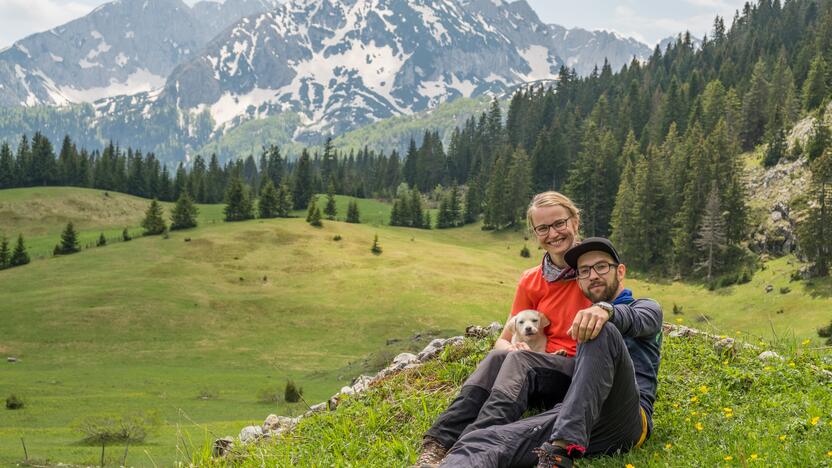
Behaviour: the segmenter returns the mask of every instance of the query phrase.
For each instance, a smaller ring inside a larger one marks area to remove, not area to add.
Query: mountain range
[[[383,119],[421,112],[457,98],[503,93],[523,83],[555,80],[562,64],[586,75],[607,59],[614,70],[636,57],[644,60],[652,51],[646,45],[614,33],[567,28],[543,23],[525,0],[295,0],[280,5],[273,0],[226,0],[225,4],[204,1],[189,7],[180,0],[116,0],[75,21],[21,40],[0,53],[0,107],[13,108],[91,103],[93,110],[80,111],[91,133],[148,150],[167,160],[178,160],[215,141],[249,120],[284,114],[296,114],[298,122],[291,139],[314,144],[326,135],[338,135]],[[0,139],[19,129],[20,125],[3,125],[0,117]]]

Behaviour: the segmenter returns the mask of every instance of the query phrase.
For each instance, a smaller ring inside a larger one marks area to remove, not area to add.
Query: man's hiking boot
[[[567,450],[563,448],[547,442],[540,447],[533,450],[533,452],[539,457],[537,468],[573,468],[572,458],[568,454]]]
[[[420,454],[414,466],[420,468],[425,468],[438,467],[439,465],[445,457],[448,451],[438,440],[430,436],[424,436]]]

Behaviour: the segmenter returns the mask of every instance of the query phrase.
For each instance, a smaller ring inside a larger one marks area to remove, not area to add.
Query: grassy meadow
[[[84,417],[152,412],[159,422],[143,444],[129,447],[128,466],[168,466],[178,460],[191,460],[205,439],[236,434],[242,426],[261,423],[268,413],[297,414],[305,409],[304,404],[261,403],[263,393],[280,393],[289,377],[302,386],[309,404],[324,400],[361,373],[372,373],[402,350],[419,351],[431,337],[461,334],[465,326],[505,320],[520,272],[538,263],[540,254],[521,232],[482,232],[478,226],[430,231],[385,226],[390,206],[373,200],[359,200],[362,225],[325,221],[322,228],[313,228],[299,218],[223,223],[221,205],[200,205],[199,228],[171,233],[170,238],[138,236],[147,200],[98,190],[66,188],[0,190],[0,231],[11,238],[23,233],[34,261],[26,266],[0,271],[0,357],[17,356],[19,363],[0,362],[0,397],[16,394],[26,401],[23,410],[3,410],[0,420],[0,466],[23,460],[22,437],[33,460],[97,465],[101,448],[79,443],[84,436],[75,428]],[[628,282],[637,295],[652,296],[665,306],[665,319],[727,334],[795,344],[800,349],[820,346],[814,329],[830,320],[832,282],[789,282],[791,272],[800,267],[792,258],[771,261],[748,284],[710,291],[698,285],[634,279]],[[104,234],[117,240],[126,226],[136,238],[64,257],[49,256],[67,220],[75,222],[84,245]],[[121,462],[123,446],[106,450],[109,463]],[[383,254],[371,255],[370,246],[377,233]],[[346,213],[347,197],[338,197],[339,217]],[[519,256],[523,244],[533,248],[530,260]],[[683,314],[671,315],[672,304],[680,306]],[[769,283],[775,291],[764,293]]]

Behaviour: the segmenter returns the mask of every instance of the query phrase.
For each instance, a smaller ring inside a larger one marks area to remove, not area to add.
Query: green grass
[[[585,467],[659,466],[832,466],[832,384],[809,368],[807,364],[820,362],[815,353],[797,352],[781,363],[764,363],[756,358],[756,352],[744,351],[731,358],[721,355],[705,337],[675,338],[665,337],[652,436],[642,447],[624,455],[581,460],[576,465]],[[263,444],[237,448],[227,459],[210,460],[207,446],[195,451],[193,461],[200,466],[401,466],[415,462],[422,435],[453,399],[460,385],[490,348],[491,341],[467,339],[462,346],[446,349],[439,359],[387,379],[364,394],[347,399],[335,412],[319,413],[304,419],[292,434]]]
[[[533,248],[532,259],[520,258],[519,251],[526,241],[522,232],[482,232],[478,226],[430,231],[385,226],[390,206],[373,200],[358,200],[363,224],[324,221],[322,229],[311,227],[301,218],[222,223],[222,205],[200,206],[200,227],[172,233],[169,239],[139,237],[128,243],[118,242],[65,257],[48,257],[66,222],[72,220],[87,239],[96,239],[100,231],[119,233],[124,226],[138,226],[149,201],[130,196],[87,189],[39,188],[0,191],[0,227],[12,237],[21,231],[37,254],[31,265],[0,271],[0,357],[17,356],[18,364],[0,363],[0,399],[16,393],[26,401],[25,409],[0,412],[0,465],[12,464],[24,458],[19,438],[24,438],[32,459],[95,465],[101,449],[77,444],[83,436],[72,428],[85,416],[156,411],[163,422],[145,443],[130,447],[128,464],[168,466],[177,460],[190,460],[205,438],[235,434],[245,425],[261,422],[268,413],[297,414],[301,406],[258,403],[258,393],[265,389],[281,389],[289,377],[303,387],[309,403],[325,400],[358,374],[379,370],[398,352],[421,350],[426,340],[413,341],[413,335],[459,335],[466,325],[505,320],[521,270],[537,264],[541,252]],[[711,292],[697,285],[630,280],[636,294],[654,297],[664,305],[668,322],[680,317],[684,323],[709,328],[694,318],[702,312],[720,333],[772,337],[772,325],[783,343],[813,337],[815,328],[829,321],[831,282],[788,283],[789,273],[800,266],[787,258],[771,262],[748,284]],[[384,252],[378,257],[369,252],[376,233]],[[338,217],[345,217],[347,197],[338,197]],[[684,316],[670,316],[673,302],[683,307]],[[123,447],[107,450],[108,457],[121,458]],[[783,284],[792,287],[789,295],[777,292]],[[776,291],[766,294],[762,288],[771,282]],[[457,367],[456,379],[464,378],[464,370]],[[821,343],[815,338],[800,349]],[[199,399],[202,394],[216,395],[210,400]]]

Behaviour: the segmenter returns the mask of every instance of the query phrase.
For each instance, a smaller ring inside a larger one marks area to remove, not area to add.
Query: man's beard
[[[584,290],[584,294],[594,303],[601,302],[611,302],[615,299],[615,295],[619,287],[619,280],[617,276],[617,271],[612,273],[614,276],[612,280],[609,284],[601,279],[592,283]],[[594,293],[591,288],[599,283],[604,284],[605,288],[598,294]]]

